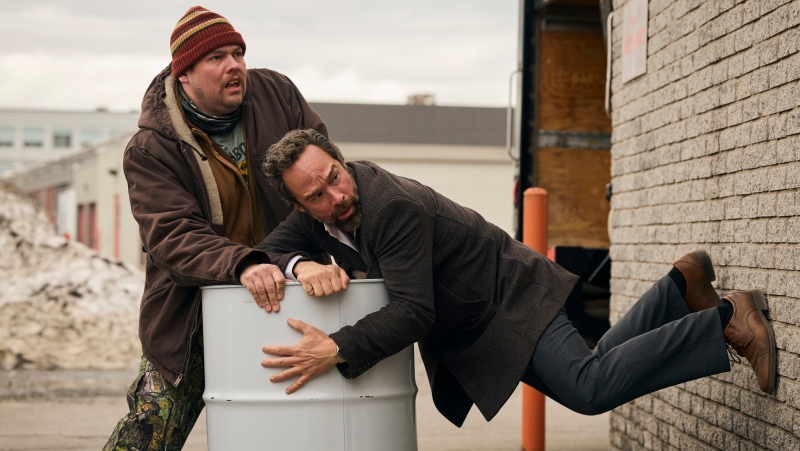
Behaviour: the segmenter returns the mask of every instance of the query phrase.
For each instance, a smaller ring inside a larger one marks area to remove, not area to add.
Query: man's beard
[[[333,225],[341,230],[352,234],[361,226],[361,210],[359,197],[356,195],[350,200],[348,207],[343,209],[342,212],[346,210],[349,206],[353,206],[354,210],[352,214],[347,218],[343,220],[338,219],[338,215],[329,225]]]
[[[360,197],[358,192],[358,188],[353,179],[354,194],[348,201],[339,208],[332,217],[326,218],[320,218],[312,215],[316,220],[328,225],[333,226],[347,233],[354,233],[361,225],[361,214]],[[339,216],[351,206],[354,208],[353,213],[346,219],[340,220]]]

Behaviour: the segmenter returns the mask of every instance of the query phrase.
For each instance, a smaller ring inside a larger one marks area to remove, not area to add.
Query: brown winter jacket
[[[213,155],[203,134],[186,125],[175,90],[175,81],[168,67],[153,80],[144,97],[138,132],[130,141],[124,155],[123,169],[128,183],[132,213],[139,225],[143,251],[147,254],[145,287],[140,308],[139,331],[144,356],[176,386],[182,379],[190,350],[191,337],[200,325],[200,286],[220,284],[239,284],[237,270],[246,262],[269,262],[265,253],[226,238],[226,213],[235,208],[227,187],[230,181],[216,180],[208,155]],[[248,161],[254,165],[250,170],[251,194],[255,194],[266,234],[275,228],[291,211],[267,182],[260,165],[268,148],[290,130],[298,128],[314,128],[327,136],[327,130],[321,118],[308,104],[291,81],[283,75],[267,69],[249,70],[242,112]]]

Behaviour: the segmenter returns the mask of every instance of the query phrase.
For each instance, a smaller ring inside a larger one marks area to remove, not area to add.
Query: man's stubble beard
[[[322,218],[312,215],[312,217],[318,221],[328,225],[333,226],[347,233],[354,233],[361,225],[361,211],[360,198],[357,185],[351,175],[347,173],[351,180],[354,188],[354,194],[346,205],[329,218]],[[351,206],[354,206],[354,211],[351,216],[343,220],[339,220],[337,217]]]

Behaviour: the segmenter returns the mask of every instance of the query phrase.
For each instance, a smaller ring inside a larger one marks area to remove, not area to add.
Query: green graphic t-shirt
[[[243,130],[240,123],[230,129],[229,131],[217,134],[209,135],[210,138],[232,158],[238,168],[246,183],[248,182],[248,171],[245,145],[243,137]]]

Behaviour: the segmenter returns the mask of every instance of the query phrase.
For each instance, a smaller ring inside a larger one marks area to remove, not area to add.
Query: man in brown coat
[[[138,132],[131,140],[124,155],[124,172],[128,182],[132,212],[139,225],[143,251],[146,255],[146,282],[140,310],[139,331],[143,354],[139,374],[128,392],[130,413],[120,420],[104,449],[180,449],[203,407],[204,374],[199,287],[208,285],[242,283],[251,291],[258,305],[268,312],[278,310],[285,279],[264,253],[253,248],[292,211],[279,198],[260,170],[251,170],[252,163],[262,161],[267,149],[287,132],[297,128],[312,128],[326,135],[325,124],[286,76],[267,69],[247,70],[244,59],[245,41],[225,18],[201,7],[193,7],[179,20],[171,35],[172,64],[154,78],[144,97]]]
[[[473,211],[460,206],[418,182],[394,175],[369,162],[348,162],[324,136],[312,130],[294,130],[270,149],[263,168],[280,195],[295,206],[295,211],[258,246],[293,279],[299,280],[309,295],[323,296],[345,289],[351,277],[383,278],[390,295],[389,305],[329,335],[294,318],[287,322],[304,335],[296,345],[268,344],[263,352],[279,357],[262,360],[264,367],[288,368],[270,378],[275,382],[297,377],[287,394],[336,365],[344,377],[355,378],[383,359],[417,342],[438,410],[453,423],[460,426],[474,403],[489,421],[503,405],[521,380],[577,412],[597,415],[640,396],[671,385],[730,370],[726,342],[750,360],[762,391],[774,391],[776,348],[770,326],[760,311],[767,308],[760,291],[730,294],[722,303],[710,283],[715,277],[710,258],[702,251],[685,255],[600,340],[594,350],[589,349],[565,315],[563,307],[578,278],[517,241]],[[340,266],[322,265],[311,260],[321,251],[331,254]]]

